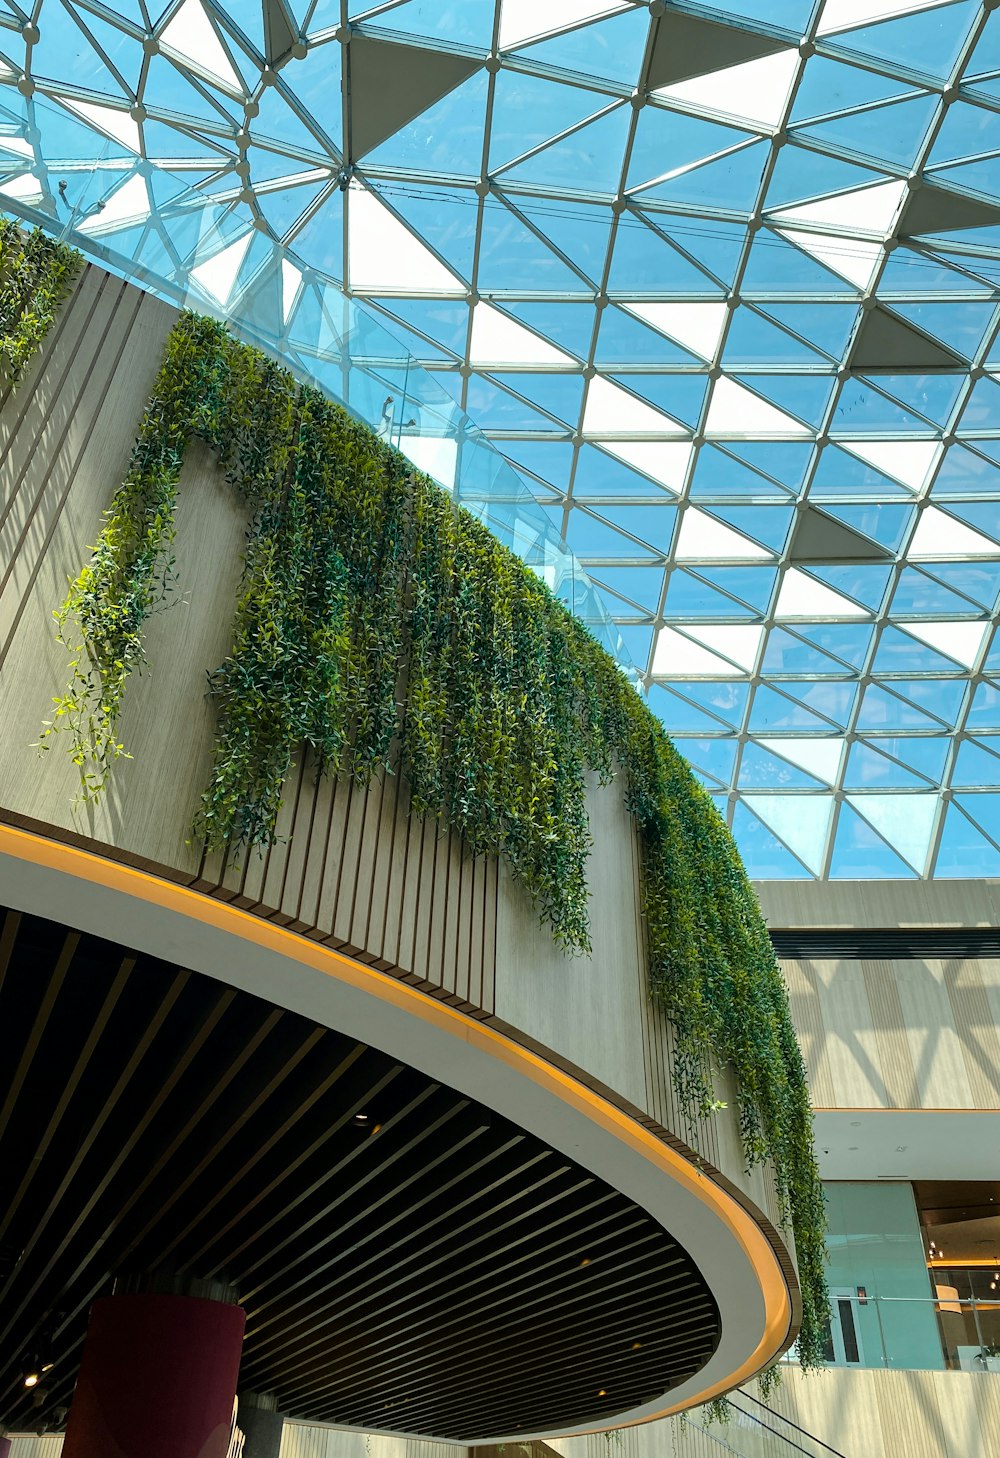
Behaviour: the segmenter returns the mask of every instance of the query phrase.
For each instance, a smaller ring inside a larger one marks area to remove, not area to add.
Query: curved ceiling
[[[510,459],[599,584],[659,713],[727,813],[752,875],[898,877],[1000,874],[1000,648],[992,647],[1000,582],[1000,356],[995,345],[1000,249],[1000,20],[979,0],[738,0],[724,6],[600,0],[394,0],[366,7],[339,0],[266,0],[258,5],[40,0],[28,13],[10,0],[0,10],[2,194],[133,260],[136,276],[165,276],[253,321],[280,348],[297,326],[317,333],[313,281],[331,278],[378,316]]]
[[[655,1401],[698,1372],[719,1345],[719,1311],[710,1289],[687,1253],[650,1214],[573,1161],[483,1105],[367,1045],[213,979],[36,917],[7,911],[0,921],[0,1020],[9,1054],[0,1073],[0,1152],[6,1192],[0,1230],[0,1422],[15,1430],[59,1422],[73,1391],[90,1303],[111,1289],[112,1278],[156,1275],[226,1282],[235,1287],[248,1314],[240,1382],[274,1393],[287,1416],[462,1441],[609,1422],[616,1413]],[[21,1379],[26,1362],[47,1368],[39,1387],[26,1391]]]

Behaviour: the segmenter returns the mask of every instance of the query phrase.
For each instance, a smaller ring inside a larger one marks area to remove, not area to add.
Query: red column
[[[0,1458],[9,1458],[12,1447],[12,1442],[10,1439],[0,1436]]]
[[[68,1420],[62,1458],[227,1458],[246,1314],[238,1305],[183,1295],[123,1294],[97,1300],[92,1308],[80,1372]]]

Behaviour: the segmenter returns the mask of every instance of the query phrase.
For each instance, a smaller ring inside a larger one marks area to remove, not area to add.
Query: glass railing
[[[960,1295],[954,1285],[939,1286],[937,1296],[909,1297],[885,1295],[863,1287],[853,1292],[832,1291],[833,1316],[827,1338],[825,1357],[828,1364],[840,1367],[893,1368],[900,1370],[951,1370],[982,1373],[1000,1373],[1000,1300]],[[785,1359],[793,1359],[794,1349]]]
[[[842,1453],[745,1391],[739,1390],[727,1395],[729,1414],[727,1422],[709,1422],[699,1408],[687,1415],[686,1422],[714,1444],[719,1451],[737,1455],[741,1458],[846,1458]]]
[[[220,179],[210,208],[183,172],[155,166],[109,140],[98,157],[80,158],[65,133],[75,125],[65,112],[35,95],[29,101],[7,86],[0,129],[25,158],[9,157],[0,169],[0,209],[42,227],[110,270],[178,307],[191,307],[227,320],[235,333],[281,359],[291,370],[343,404],[441,484],[525,561],[621,664],[630,665],[630,656],[601,596],[562,539],[559,529],[522,478],[470,419],[437,377],[423,368],[373,312],[346,295],[332,278],[309,268],[293,251],[254,226],[233,179]]]

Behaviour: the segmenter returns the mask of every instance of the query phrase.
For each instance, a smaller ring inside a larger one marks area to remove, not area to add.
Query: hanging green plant
[[[573,951],[589,949],[587,773],[620,774],[640,835],[650,988],[676,1030],[675,1087],[686,1117],[704,1117],[716,1108],[712,1069],[729,1066],[737,1076],[737,1110],[748,1164],[771,1160],[783,1215],[795,1238],[804,1310],[798,1350],[805,1366],[820,1361],[826,1306],[823,1199],[813,1152],[806,1080],[784,988],[762,917],[728,831],[709,797],[617,665],[531,571],[445,493],[351,416],[213,322],[184,313],[172,333],[125,483],[115,497],[95,552],[57,615],[63,640],[74,645],[73,682],[49,728],[68,727],[85,796],[98,795],[111,764],[124,750],[116,731],[128,675],[143,664],[142,624],[171,588],[175,493],[186,441],[197,433],[215,446],[252,514],[230,656],[209,678],[219,712],[214,762],[197,825],[212,848],[269,845],[293,756],[307,744],[321,772],[349,775],[364,785],[375,772],[404,774],[415,814],[439,819],[461,833],[474,853],[503,856],[561,945]]]
[[[51,239],[37,228],[27,234],[10,219],[0,218],[0,384],[8,388],[16,387],[27,365],[51,327],[59,305],[68,293],[82,265],[82,257],[78,252]]]

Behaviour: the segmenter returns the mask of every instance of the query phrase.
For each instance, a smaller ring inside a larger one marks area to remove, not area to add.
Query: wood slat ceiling
[[[235,1286],[249,1315],[241,1383],[278,1394],[280,1410],[293,1417],[452,1438],[539,1431],[603,1421],[657,1397],[702,1367],[719,1342],[719,1310],[691,1258],[645,1212],[580,1167],[481,1105],[364,1045],[214,980],[40,919],[7,911],[0,935],[0,1385],[0,1422],[12,1429],[54,1424],[71,1399],[91,1300],[111,1290],[113,1278],[153,1273],[223,1280]],[[22,1387],[21,1365],[29,1354],[53,1363],[40,1400]]]

